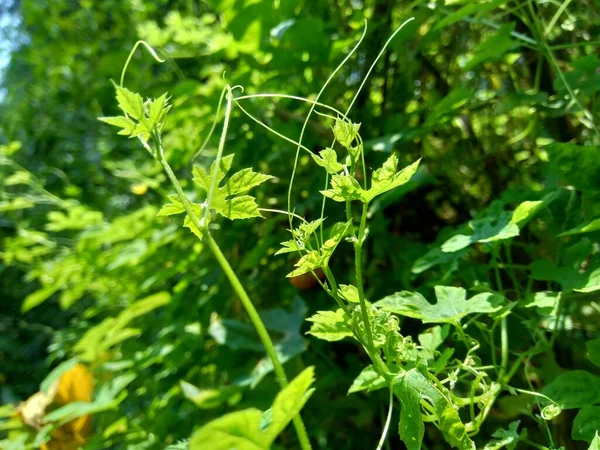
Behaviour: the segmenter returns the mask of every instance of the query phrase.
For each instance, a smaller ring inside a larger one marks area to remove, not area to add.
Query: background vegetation
[[[372,302],[403,290],[419,292],[432,302],[435,285],[464,287],[471,296],[481,292],[501,292],[511,312],[507,322],[511,362],[524,355],[509,389],[498,397],[474,441],[482,449],[495,431],[517,421],[518,431],[508,447],[587,449],[600,425],[599,330],[600,128],[600,3],[596,0],[385,1],[379,0],[260,1],[18,0],[2,7],[3,43],[12,49],[2,80],[0,143],[0,392],[2,448],[23,448],[28,435],[14,417],[14,407],[35,393],[52,369],[75,356],[94,369],[94,398],[105,395],[85,448],[161,449],[189,437],[196,428],[225,413],[251,406],[268,409],[278,389],[262,348],[235,294],[206,246],[174,217],[156,216],[172,190],[159,164],[140,148],[138,140],[124,138],[96,118],[118,115],[113,86],[134,43],[143,38],[167,61],[159,65],[142,52],[135,53],[125,80],[129,88],[153,99],[168,91],[173,105],[162,134],[168,160],[190,193],[192,160],[212,127],[221,93],[227,83],[244,85],[245,94],[276,93],[313,97],[359,39],[367,18],[369,26],[362,45],[326,88],[320,100],[344,112],[390,33],[411,16],[415,19],[399,32],[371,73],[349,116],[360,126],[368,168],[377,168],[393,153],[403,167],[422,157],[421,167],[410,182],[369,204],[370,229],[365,246],[365,294]],[[335,305],[312,278],[288,279],[295,255],[273,256],[288,238],[289,218],[264,212],[266,219],[218,223],[217,240],[262,314],[292,377],[307,366],[315,366],[316,391],[301,412],[315,449],[374,449],[381,435],[389,400],[387,391],[347,393],[369,360],[356,341],[327,342],[305,334],[311,325],[303,319]],[[233,170],[249,167],[275,177],[254,192],[261,207],[284,210],[296,149],[234,108],[226,143],[227,153],[235,153]],[[308,106],[293,99],[262,98],[239,102],[247,111],[285,136],[297,140]],[[312,220],[320,216],[324,177],[307,154],[300,154],[292,196],[295,213]],[[501,356],[486,333],[500,334],[492,318],[479,314],[468,330],[481,345],[476,364],[493,366]],[[302,143],[317,153],[332,140],[329,121],[313,114]],[[330,264],[344,283],[351,282],[355,270],[351,246],[342,244]],[[542,400],[517,389],[549,394],[563,409],[552,421],[541,417]],[[428,326],[404,314],[400,333],[415,340]],[[449,448],[434,425],[425,427],[424,448]],[[403,448],[396,431],[400,407],[395,407],[386,448]],[[454,358],[464,358],[464,347],[451,332],[436,351],[455,348]],[[197,163],[208,168],[216,153],[218,136],[212,137]],[[282,449],[298,448],[291,426],[276,442]],[[563,385],[592,394],[575,402]]]

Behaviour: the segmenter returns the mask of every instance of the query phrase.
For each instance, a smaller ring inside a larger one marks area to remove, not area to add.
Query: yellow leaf
[[[92,400],[93,388],[93,377],[89,370],[83,364],[75,364],[70,370],[63,373],[60,379],[57,392],[54,401],[62,405],[72,402],[79,401],[89,402]]]
[[[63,374],[60,379],[57,392],[53,402],[62,405],[78,401],[91,402],[92,398],[94,382],[93,377],[87,367],[81,364],[76,364],[73,368]],[[90,435],[92,430],[91,416],[87,415],[75,419],[60,428],[72,435],[72,439],[84,442],[86,437]],[[59,447],[62,449],[67,447]]]
[[[48,393],[38,392],[20,405],[18,413],[24,423],[38,430],[43,423],[46,409],[49,405],[63,406],[69,403],[78,401],[91,402],[94,384],[93,376],[86,366],[78,363],[69,370],[63,373],[60,378],[50,389]],[[91,416],[87,415],[75,419],[65,424],[52,432],[50,441],[41,446],[41,450],[77,450],[85,443],[92,430]]]

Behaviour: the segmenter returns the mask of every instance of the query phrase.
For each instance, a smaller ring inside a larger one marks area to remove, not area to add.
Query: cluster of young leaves
[[[168,103],[169,99],[166,92],[157,99],[144,101],[141,95],[133,92],[121,86],[115,85],[117,102],[119,107],[124,114],[123,116],[107,117],[101,117],[99,120],[121,129],[117,134],[134,138],[139,138],[144,142],[148,142],[152,134],[157,132],[160,133],[164,127],[167,114],[171,107]]]
[[[196,185],[206,197],[212,192],[210,209],[231,220],[262,217],[254,197],[245,194],[251,189],[274,177],[255,172],[250,168],[243,169],[231,175],[225,184],[221,186],[223,180],[231,169],[234,155],[228,155],[211,164],[208,174],[202,166],[195,165],[193,169],[193,180]],[[118,134],[139,138],[142,142],[147,143],[152,136],[159,141],[154,143],[156,149],[146,146],[155,158],[162,158],[160,146],[160,135],[170,107],[166,93],[156,99],[143,101],[141,96],[126,89],[115,85],[119,107],[126,115],[115,117],[102,117],[100,120],[123,129]],[[170,203],[163,206],[158,213],[159,217],[187,213],[183,225],[191,230],[197,237],[202,238],[202,232],[187,212],[180,194],[169,195]],[[191,207],[196,218],[202,217],[204,204],[191,203]],[[212,181],[214,173],[216,190],[212,191]]]

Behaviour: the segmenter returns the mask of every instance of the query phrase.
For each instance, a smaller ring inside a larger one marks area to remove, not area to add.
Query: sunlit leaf
[[[246,219],[258,217],[262,217],[254,197],[247,195],[238,196],[239,194],[244,193],[268,180],[274,178],[271,176],[255,172],[248,168],[233,174],[223,187],[220,185],[230,169],[233,161],[233,155],[224,156],[220,161],[217,176],[217,181],[216,190],[211,201],[211,208],[221,215],[232,220],[239,219]],[[193,170],[193,180],[207,195],[210,191],[212,181],[211,175],[207,174],[203,168],[196,166]],[[201,231],[190,225],[189,221],[187,225],[197,234]],[[212,163],[210,171],[210,174],[214,173],[216,161]]]
[[[511,222],[517,224],[521,229],[528,222],[541,210],[546,207],[558,197],[559,192],[558,190],[545,195],[541,200],[533,201],[525,201],[519,204],[512,214]]]
[[[467,301],[466,296],[466,291],[462,288],[446,286],[436,286],[435,291],[438,302],[432,306],[421,294],[403,291],[380,300],[373,304],[384,310],[410,317],[420,319],[425,323],[455,323],[467,315],[477,313],[491,313],[499,310],[504,300],[502,296],[492,293],[479,293]]]
[[[468,225],[473,230],[473,234],[469,235],[459,234],[452,237],[442,244],[441,249],[444,252],[456,252],[462,250],[475,243],[488,243],[512,238],[519,235],[520,230],[516,223],[512,221],[512,214],[507,211],[503,211],[501,202],[495,202],[487,209],[485,216],[470,221]]]
[[[135,122],[129,118],[124,116],[119,116],[115,117],[100,117],[99,120],[114,126],[122,128],[118,133],[120,135],[130,136],[133,132],[135,128]]]
[[[250,168],[246,168],[241,170],[230,177],[230,178],[226,185],[226,189],[227,195],[235,195],[244,193],[268,180],[273,179],[273,176],[263,174],[255,172]]]
[[[373,365],[369,365],[362,370],[360,374],[356,377],[347,393],[349,394],[364,391],[371,391],[383,388],[387,385],[385,378],[378,374]]]
[[[400,382],[395,384],[395,392],[401,403],[399,429],[399,434],[401,439],[409,450],[420,450],[421,448],[425,429],[421,413],[421,398],[418,391],[406,383],[403,377]]]
[[[313,154],[311,155],[314,161],[320,166],[325,168],[328,173],[332,175],[341,172],[345,167],[337,161],[337,156],[336,151],[330,148],[326,148],[317,155]]]
[[[225,200],[224,205],[221,207],[215,208],[219,214],[231,220],[240,219],[246,219],[258,217],[262,217],[258,205],[253,197],[248,195],[244,195]]]
[[[117,317],[110,317],[104,320],[99,324],[87,331],[81,339],[72,347],[82,361],[93,362],[103,357],[105,352],[113,346],[125,340],[133,337],[139,335],[140,331],[136,329],[126,327],[131,321],[156,309],[169,303],[171,299],[170,295],[165,292],[160,292],[133,303],[122,311]]]
[[[361,187],[357,180],[353,177],[349,175],[340,175],[336,174],[331,176],[331,189],[324,190],[320,191],[323,195],[335,201],[342,202],[362,199],[365,191]]]
[[[289,278],[298,276],[307,273],[312,272],[319,268],[323,266],[323,260],[320,255],[318,251],[313,250],[301,257],[295,265],[296,269],[285,276]]]
[[[598,218],[586,223],[572,229],[559,234],[558,237],[570,236],[571,235],[581,234],[593,232],[600,230],[600,218]]]
[[[227,414],[210,422],[195,432],[190,441],[190,450],[203,450],[209,448],[213,450],[230,450],[234,448],[238,450],[268,450],[275,439],[304,405],[312,393],[309,389],[314,380],[314,369],[310,366],[299,375],[285,388],[277,395],[270,412],[270,419],[267,427],[260,427],[263,420],[263,413],[256,409],[248,409],[241,411]]]
[[[339,287],[339,295],[346,300],[351,303],[359,303],[359,296],[357,288],[353,285],[349,285],[341,284]]]
[[[50,297],[60,289],[60,285],[54,284],[53,285],[45,286],[29,295],[25,299],[21,307],[21,312],[26,312],[42,303]]]
[[[126,88],[115,85],[117,101],[121,110],[134,119],[139,121],[144,118],[144,106],[142,97],[138,94],[131,91]]]
[[[343,311],[339,309],[335,311],[321,311],[305,320],[313,323],[308,333],[320,339],[332,342],[341,340],[347,337],[354,336],[346,321]]]
[[[588,450],[600,450],[600,430],[600,423],[597,428],[598,428],[593,439],[589,446]],[[599,417],[597,414],[595,417]]]
[[[346,148],[349,148],[356,137],[357,137],[360,126],[360,124],[353,123],[347,120],[336,118],[336,120],[333,129],[334,136],[337,141]]]
[[[362,200],[368,202],[377,196],[393,189],[407,183],[416,172],[420,163],[420,159],[399,171],[397,171],[398,159],[396,155],[391,155],[386,161],[381,168],[375,170],[372,176],[372,181],[370,189],[362,194]]]
[[[166,204],[161,208],[157,214],[157,216],[167,216],[171,215],[178,214],[185,212],[185,208],[178,195],[177,194],[173,194],[168,196],[170,203]]]
[[[238,386],[224,386],[217,389],[200,389],[193,385],[184,381],[180,381],[180,386],[184,396],[195,404],[198,408],[205,409],[211,409],[219,407],[233,396],[241,392],[242,388]]]

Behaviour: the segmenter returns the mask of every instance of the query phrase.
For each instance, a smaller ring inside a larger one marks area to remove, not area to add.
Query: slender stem
[[[475,416],[474,407],[475,403],[473,400],[475,397],[475,392],[485,374],[484,372],[480,372],[476,377],[474,382],[472,383],[470,395],[471,402],[469,403],[470,417],[472,422],[475,422]]]
[[[562,14],[566,9],[572,0],[565,0],[558,9],[546,27],[544,32],[546,36],[547,35],[550,34],[556,23]]]
[[[582,42],[578,42],[567,44],[549,45],[548,48],[555,50],[568,49],[577,47],[590,45],[595,46],[600,45],[600,41],[586,41]]]
[[[215,162],[215,168],[212,175],[211,183],[207,198],[202,221],[207,228],[210,212],[210,208],[215,189],[217,188],[218,180],[218,176],[220,169],[220,164],[225,145],[225,142],[230,118],[232,102],[232,96],[231,89],[228,85],[227,90],[227,99],[223,130],[220,138],[219,145]]]
[[[485,401],[486,399],[490,397],[490,392],[492,392],[495,396],[499,393],[501,389],[501,385],[497,383],[492,383],[490,390],[484,393],[477,396],[465,398],[453,396],[453,400],[457,406],[461,407],[469,405],[472,403],[477,403],[481,401]]]
[[[497,248],[496,243],[492,243],[490,249],[490,253],[492,257],[493,268],[494,270],[496,281],[497,286],[496,287],[499,292],[503,295],[504,293],[503,287],[497,256]]]
[[[510,381],[515,374],[518,369],[523,361],[527,356],[527,353],[523,353],[517,357],[517,359],[513,364],[511,368],[506,375],[504,380],[506,384]]]
[[[516,276],[513,263],[512,256],[511,245],[509,241],[505,245],[505,250],[508,264],[505,265],[508,269],[508,272],[518,297],[517,301],[522,299],[521,286]]]
[[[363,203],[363,207],[357,240],[354,244],[355,252],[355,260],[356,282],[359,298],[360,306],[364,324],[365,331],[367,339],[368,351],[374,364],[379,370],[379,371],[384,373],[389,371],[381,359],[376,356],[378,356],[374,345],[367,307],[366,304],[362,279],[362,245],[365,233],[366,225],[366,220],[368,208],[368,203]]]
[[[272,363],[277,380],[282,389],[288,386],[288,380],[273,343],[263,322],[249,297],[228,261],[211,235],[208,228],[208,220],[200,220],[196,214],[192,204],[184,193],[178,180],[164,156],[164,151],[159,133],[153,135],[158,147],[158,158],[193,224],[203,233],[203,238],[210,248],[245,309]],[[216,174],[219,169],[219,162],[222,155],[225,143],[225,136],[230,115],[231,103],[231,96],[229,92],[223,133],[221,137],[211,188],[204,212],[204,219],[208,218],[209,207],[211,195],[215,188],[216,182]],[[293,421],[302,450],[311,450],[311,445],[300,414],[296,414]]]
[[[549,448],[545,446],[541,445],[527,439],[523,439],[523,442],[529,445],[534,448],[541,450],[549,450]]]
[[[201,155],[208,143],[216,127],[220,113],[221,108],[223,99],[225,95],[228,91],[229,86],[226,86],[222,91],[218,104],[217,109],[213,123],[206,138],[203,143],[200,147],[194,154],[190,160],[192,163]]]
[[[501,383],[503,382],[503,379],[506,373],[507,368],[508,364],[508,339],[507,324],[507,320],[506,316],[501,319],[501,367],[498,378]]]
[[[290,212],[292,210],[291,205],[292,192],[299,158],[300,150],[303,146],[301,145],[306,127],[312,113],[316,106],[316,103],[312,103],[309,111],[305,119],[299,138],[293,167],[288,189],[287,202],[287,208]],[[367,26],[366,20],[362,35],[358,42],[329,76],[319,91],[314,101],[317,102],[329,84],[340,70],[356,51],[366,34]],[[290,229],[293,230],[293,223],[290,216]]]
[[[330,285],[331,289],[331,294],[340,307],[344,312],[347,317],[351,317],[349,311],[345,303],[340,299],[337,284],[333,274],[330,268],[326,265],[323,270]]]
[[[204,239],[215,256],[218,262],[229,281],[232,287],[240,299],[272,363],[279,385],[283,388],[288,387],[288,380],[273,343],[266,329],[262,320],[253,304],[220,248],[209,232],[205,232]],[[311,450],[311,445],[302,420],[299,413],[292,419],[303,450]]]

